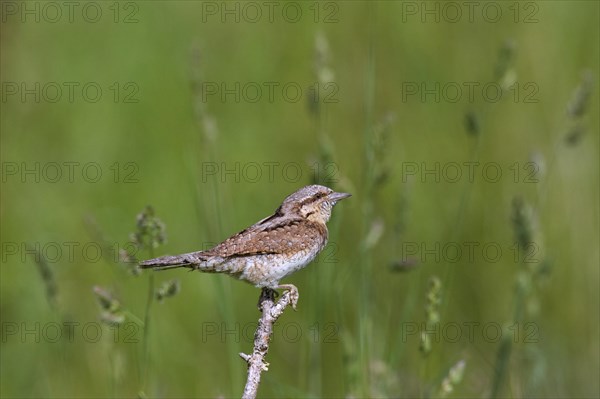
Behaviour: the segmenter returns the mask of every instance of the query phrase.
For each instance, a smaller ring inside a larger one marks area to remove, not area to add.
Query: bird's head
[[[319,185],[310,185],[302,188],[287,197],[281,206],[280,210],[284,213],[295,213],[302,217],[315,222],[326,223],[330,218],[333,206],[339,201],[350,196],[352,194],[336,192],[327,187]]]

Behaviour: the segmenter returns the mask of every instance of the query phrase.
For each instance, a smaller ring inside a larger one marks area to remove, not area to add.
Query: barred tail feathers
[[[193,253],[171,256],[164,256],[157,258],[147,260],[140,262],[139,267],[143,269],[165,270],[174,268],[185,267],[194,269],[195,268],[202,268],[204,261],[201,255],[202,252],[193,252]]]

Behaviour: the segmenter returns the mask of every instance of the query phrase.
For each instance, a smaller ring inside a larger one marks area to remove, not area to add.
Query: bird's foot
[[[260,311],[262,311],[262,305],[263,301],[268,300],[275,302],[275,300],[279,294],[273,289],[267,287],[263,287],[261,293],[257,306]]]
[[[291,284],[282,284],[284,285],[279,285],[275,288],[285,290],[289,292],[292,307],[295,311],[299,298],[299,293],[297,287]]]
[[[263,287],[259,298],[258,305],[258,309],[262,311],[262,305],[265,300],[268,300],[274,303],[279,294],[276,290],[268,287]],[[291,303],[293,309],[296,310],[297,305],[299,298],[299,293],[297,287],[291,284],[284,284],[274,287],[277,289],[281,289],[289,292],[290,299]]]

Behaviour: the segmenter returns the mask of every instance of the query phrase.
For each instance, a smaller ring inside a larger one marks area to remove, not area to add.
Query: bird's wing
[[[260,254],[279,254],[311,248],[315,245],[322,246],[327,242],[327,230],[325,226],[302,219],[286,219],[260,224],[268,218],[231,237],[204,253],[208,255],[218,256],[226,258],[235,257],[242,257]]]

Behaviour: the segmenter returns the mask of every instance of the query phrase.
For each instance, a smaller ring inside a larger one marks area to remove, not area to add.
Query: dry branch
[[[242,399],[256,399],[262,371],[267,371],[269,365],[265,360],[268,350],[274,324],[283,313],[287,306],[292,305],[297,301],[297,292],[285,291],[277,302],[275,302],[274,291],[267,289],[263,289],[259,302],[259,307],[262,311],[262,315],[258,322],[254,338],[254,348],[251,356],[240,352],[240,356],[248,363],[248,371],[247,380],[243,394]]]

